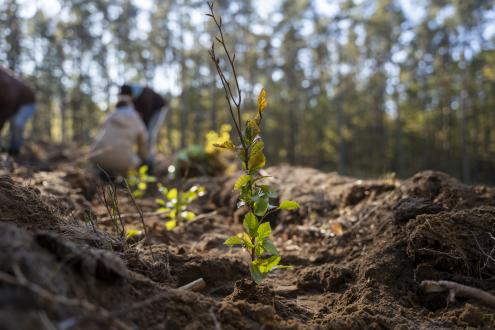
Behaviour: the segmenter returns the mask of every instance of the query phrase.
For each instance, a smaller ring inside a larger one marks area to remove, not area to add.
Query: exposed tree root
[[[495,309],[495,296],[488,292],[472,287],[460,284],[455,282],[442,280],[440,281],[432,281],[426,280],[421,282],[421,287],[425,292],[430,293],[449,291],[448,300],[450,303],[454,303],[456,295],[466,298],[470,298],[475,299],[487,306]]]

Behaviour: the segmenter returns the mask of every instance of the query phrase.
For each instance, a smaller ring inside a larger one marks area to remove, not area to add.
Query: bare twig
[[[207,2],[210,12],[207,16],[211,17],[217,28],[220,36],[215,38],[222,47],[227,58],[227,60],[231,69],[236,91],[237,99],[233,93],[232,88],[229,82],[220,66],[220,60],[215,51],[215,42],[213,42],[209,53],[211,58],[214,63],[223,87],[231,116],[244,151],[245,156],[245,164],[247,168],[248,162],[247,156],[249,146],[247,146],[242,134],[242,123],[240,109],[242,101],[242,94],[239,83],[238,76],[235,66],[235,52],[232,56],[227,48],[222,27],[222,21],[221,17],[217,18],[215,15],[213,2]],[[232,107],[232,103],[234,104],[237,113],[237,117],[234,115],[234,111]]]
[[[431,281],[427,280],[421,282],[421,287],[424,291],[428,293],[443,292],[448,291],[448,301],[452,303],[455,302],[456,295],[467,298],[475,299],[487,306],[495,309],[495,296],[490,293],[477,288],[472,287],[460,284],[455,282],[449,281]]]

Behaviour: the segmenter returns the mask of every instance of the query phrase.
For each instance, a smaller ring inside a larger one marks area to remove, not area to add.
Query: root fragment
[[[179,287],[180,290],[184,290],[197,291],[201,290],[206,287],[206,283],[203,278],[200,278],[196,280],[183,286]]]
[[[471,298],[477,300],[487,306],[495,309],[495,295],[477,288],[472,287],[460,284],[455,282],[442,280],[440,281],[434,281],[426,280],[421,282],[421,287],[424,291],[428,293],[432,293],[443,292],[448,291],[448,303],[454,303],[456,295],[466,298]]]

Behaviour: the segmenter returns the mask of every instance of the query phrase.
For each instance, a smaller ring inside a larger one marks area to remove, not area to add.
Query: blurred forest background
[[[423,169],[443,170],[468,182],[495,183],[495,6],[494,0],[216,0],[216,11],[222,16],[229,43],[236,53],[238,69],[245,98],[244,110],[255,110],[256,97],[262,86],[266,87],[269,103],[265,124],[266,154],[271,165],[282,162],[337,171],[342,174],[367,177],[394,172],[401,178]],[[206,132],[218,129],[222,123],[230,123],[222,90],[207,52],[211,44],[214,27],[205,15],[207,7],[204,1],[182,0],[1,0],[0,5],[0,64],[12,69],[35,86],[38,98],[38,111],[27,134],[34,138],[62,142],[90,143],[107,111],[115,101],[120,83],[139,82],[149,85],[170,99],[171,108],[161,134],[160,149],[168,154],[193,143],[202,143]]]

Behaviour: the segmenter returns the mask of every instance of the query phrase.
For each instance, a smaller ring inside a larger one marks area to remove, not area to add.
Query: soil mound
[[[365,181],[310,169],[285,166],[269,168],[270,182],[278,187],[281,199],[295,199],[303,206],[296,213],[281,212],[270,220],[274,227],[274,241],[283,256],[282,263],[292,265],[290,269],[270,274],[260,287],[248,279],[248,256],[241,250],[228,250],[222,244],[225,238],[241,230],[240,214],[235,212],[236,195],[232,191],[233,179],[223,177],[194,179],[187,184],[203,184],[208,194],[192,206],[199,218],[171,232],[165,231],[163,217],[156,213],[155,194],[151,192],[137,202],[144,215],[148,238],[144,235],[140,216],[125,190],[119,191],[117,202],[125,230],[141,230],[134,238],[126,240],[107,214],[107,209],[98,195],[100,182],[61,158],[55,169],[41,170],[9,162],[0,179],[0,324],[6,329],[58,328],[63,329],[341,329],[372,329],[463,328],[467,327],[492,328],[495,324],[494,311],[472,298],[458,298],[455,302],[447,303],[447,293],[427,293],[419,286],[422,280],[447,280],[495,293],[495,188],[479,186],[467,186],[443,173],[431,171],[422,172],[403,182],[388,179]],[[198,292],[186,291],[178,288],[199,278],[204,278],[207,287]]]

